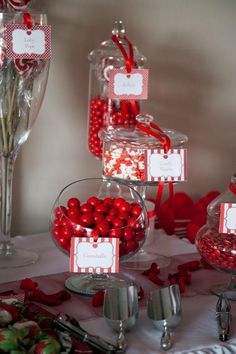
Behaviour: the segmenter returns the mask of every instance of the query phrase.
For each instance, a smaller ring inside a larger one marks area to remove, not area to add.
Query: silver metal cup
[[[131,329],[135,324],[137,320],[138,316],[138,297],[137,288],[132,285],[127,287],[114,288],[110,288],[105,291],[104,303],[103,308],[103,315],[107,322],[113,329],[119,333],[117,341],[117,345],[120,349],[125,350],[127,346],[127,342],[125,336],[125,332]]]
[[[167,350],[171,348],[173,344],[171,339],[170,330],[176,328],[180,322],[182,313],[181,306],[181,298],[179,288],[180,287],[176,284],[168,287],[162,288],[154,291],[149,294],[147,304],[147,315],[152,321],[155,327],[162,332],[161,342],[160,345],[163,350]]]

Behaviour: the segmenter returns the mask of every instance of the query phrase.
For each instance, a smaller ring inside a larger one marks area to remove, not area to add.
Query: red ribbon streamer
[[[115,36],[117,35],[112,35],[112,39],[115,44],[117,45],[121,52],[124,58],[126,65],[126,69],[128,74],[131,73],[133,65],[134,65],[134,57],[133,46],[132,44],[125,35],[121,35]],[[134,100],[130,100],[131,106],[131,108],[135,116],[139,113],[139,108],[137,102]],[[121,39],[125,41],[128,45],[129,50],[129,54],[127,53],[125,48],[121,42],[118,40]],[[122,112],[124,113],[123,109]]]
[[[133,63],[134,65],[134,59],[133,46],[132,44],[125,35],[121,35],[117,36],[116,35],[112,35],[112,39],[115,44],[117,45],[121,52],[125,60],[127,73],[130,73],[132,69]],[[129,50],[129,56],[127,53],[123,45],[119,40],[119,39],[123,39],[126,43],[127,42]]]
[[[159,140],[163,148],[165,153],[168,153],[169,149],[170,149],[171,141],[168,135],[164,133],[162,129],[156,124],[152,122],[151,121],[150,126],[146,126],[143,124],[138,122],[137,124],[137,128],[138,128],[149,135],[153,136]],[[160,207],[161,199],[163,194],[164,186],[164,182],[160,181],[158,185],[156,198],[155,205],[155,210],[157,213]],[[168,182],[169,192],[169,207],[173,206],[172,205],[174,195],[174,191],[173,182]]]
[[[229,189],[232,193],[236,195],[236,188],[234,184],[232,183],[229,184]]]
[[[23,13],[23,20],[24,26],[25,24],[27,28],[30,29],[32,28],[33,24],[33,22],[32,17],[30,13],[26,12],[27,13]]]
[[[166,153],[169,151],[171,143],[169,136],[163,132],[161,128],[156,124],[152,122],[150,123],[150,127],[146,126],[141,123],[137,123],[137,127],[141,130],[149,135],[151,135],[158,139],[162,145],[165,153]],[[161,134],[157,133],[160,132]],[[159,132],[156,132],[157,131]]]

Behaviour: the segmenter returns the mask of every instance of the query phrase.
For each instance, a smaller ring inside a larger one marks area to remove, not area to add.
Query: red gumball
[[[124,220],[123,222],[122,220],[118,218],[114,218],[113,222],[112,223],[113,227],[117,229],[117,228],[121,228],[125,226]]]
[[[113,198],[107,197],[105,198],[104,198],[103,202],[104,204],[113,205]]]
[[[113,203],[114,207],[119,208],[122,204],[126,203],[125,199],[120,197],[119,198],[115,198]]]
[[[70,198],[67,202],[68,209],[69,208],[79,208],[80,204],[80,202],[78,198]]]
[[[125,212],[128,213],[130,211],[131,207],[129,203],[127,202],[122,203],[119,207],[119,211],[121,212]]]
[[[104,214],[101,212],[96,211],[93,213],[93,217],[96,224],[97,224],[101,223],[104,219]]]
[[[92,205],[88,203],[83,203],[85,204],[81,205],[80,209],[81,213],[92,213],[94,209]]]
[[[95,207],[95,211],[103,213],[107,213],[107,212],[109,208],[110,207],[106,204],[103,203],[99,204]]]
[[[107,221],[103,221],[97,225],[97,227],[102,237],[103,235],[103,237],[106,236],[110,228],[110,226],[108,222]]]
[[[141,214],[142,210],[141,206],[139,205],[135,205],[137,206],[132,207],[131,212],[132,215],[136,217],[137,217]]]
[[[79,221],[80,219],[80,224],[85,227],[90,227],[92,226],[94,222],[93,215],[91,213],[87,212],[88,213],[85,213],[81,215]]]
[[[118,214],[119,212],[119,210],[115,207],[111,207],[109,211],[108,210],[108,214],[114,216]]]
[[[100,204],[100,201],[97,197],[93,196],[91,197],[87,200],[87,203],[93,205],[91,206],[95,207]]]
[[[111,229],[109,232],[109,237],[114,238],[121,238],[123,235],[123,233],[121,229]]]
[[[77,219],[79,218],[80,214],[80,213],[79,209],[75,208],[69,208],[67,212],[68,217],[72,220]]]
[[[63,216],[66,216],[67,214],[67,210],[64,206],[60,206],[56,208],[55,207],[54,214],[56,218],[59,218]]]
[[[122,256],[126,255],[127,253],[127,246],[126,242],[121,242],[119,246],[119,255]]]
[[[69,239],[73,236],[72,229],[73,228],[66,226],[68,227],[63,227],[61,231],[61,236],[67,239]]]
[[[124,230],[123,234],[123,238],[127,241],[129,241],[133,239],[134,237],[134,232],[132,228],[130,227],[126,227]]]

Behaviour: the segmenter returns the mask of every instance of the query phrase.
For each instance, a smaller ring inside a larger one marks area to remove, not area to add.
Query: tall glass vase
[[[49,60],[40,59],[36,60],[28,59],[13,59],[6,56],[6,46],[5,39],[6,25],[12,23],[23,23],[23,13],[0,13],[0,210],[0,268],[6,268],[24,266],[36,262],[38,258],[37,253],[15,248],[11,231],[12,209],[12,187],[14,166],[20,147],[27,139],[41,107],[47,83],[49,67]],[[31,14],[32,20],[32,24],[45,25],[47,20],[45,14]]]

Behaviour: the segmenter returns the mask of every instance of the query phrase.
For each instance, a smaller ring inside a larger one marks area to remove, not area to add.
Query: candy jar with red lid
[[[139,51],[127,38],[125,34],[125,29],[122,21],[115,21],[111,36],[111,39],[104,41],[95,49],[90,52],[88,58],[90,63],[89,78],[89,91],[88,96],[89,100],[88,105],[88,141],[89,151],[98,158],[102,158],[102,142],[99,137],[99,130],[105,126],[120,126],[129,127],[135,125],[135,116],[140,112],[140,100],[110,99],[108,95],[109,73],[111,69],[121,69],[126,68],[126,60],[121,50],[117,44],[121,45],[124,53],[128,53],[132,49],[132,62],[130,62],[132,68],[139,69],[143,68],[146,61],[146,59]]]
[[[150,151],[158,152],[163,150],[167,153],[171,149],[184,151],[184,147],[188,140],[186,135],[171,129],[159,128],[150,114],[140,114],[136,116],[136,126],[127,128],[117,127],[112,129],[104,128],[100,131],[100,136],[103,141],[102,171],[104,176],[119,181],[126,181],[126,183],[132,185],[146,201],[146,192],[147,186],[159,186],[160,181],[148,177],[147,170],[147,157]],[[137,254],[123,264],[130,269],[147,269],[150,264],[155,261],[162,268],[167,266],[170,262],[170,258],[160,255],[155,255],[147,253],[142,247]],[[167,179],[164,183],[169,183]]]
[[[227,190],[221,194],[208,205],[207,212],[207,222],[198,232],[196,236],[196,241],[195,241],[198,251],[204,260],[217,270],[223,272],[230,274],[230,279],[228,284],[219,284],[211,288],[212,292],[217,295],[224,293],[230,298],[236,300],[236,238],[235,229],[225,229],[227,222],[225,218],[229,215],[231,211],[235,210],[236,196],[236,174],[231,177],[231,180]],[[224,212],[224,208],[228,208],[228,211]]]
[[[100,246],[101,242],[107,242],[113,245],[114,241],[118,240],[118,246],[119,260],[122,262],[136,253],[143,245],[148,227],[148,218],[146,208],[140,195],[130,186],[123,182],[117,182],[113,180],[101,178],[88,178],[73,182],[62,189],[55,201],[51,215],[51,219],[50,226],[52,238],[56,246],[64,253],[69,256],[70,252],[73,253],[75,238],[79,238],[83,241],[89,238],[93,246],[97,246],[95,254],[88,254],[92,262],[96,262],[96,266],[85,266],[83,272],[69,277],[65,283],[66,288],[73,292],[88,295],[92,295],[98,291],[110,287],[126,286],[129,280],[118,277],[115,271],[111,273],[103,271],[101,263],[100,256],[105,259],[106,257],[106,249],[101,251]],[[112,258],[112,264],[116,264],[117,260]],[[109,258],[106,262],[111,262]]]

